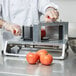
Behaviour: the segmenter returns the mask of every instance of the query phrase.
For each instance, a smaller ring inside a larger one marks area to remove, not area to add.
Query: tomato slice
[[[47,16],[48,19],[51,19],[50,16]]]
[[[16,30],[12,31],[15,33],[13,34],[16,34]]]

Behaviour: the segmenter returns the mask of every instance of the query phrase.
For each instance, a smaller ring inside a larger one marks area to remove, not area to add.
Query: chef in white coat
[[[38,12],[41,12],[44,16],[45,23],[46,22],[52,22],[57,20],[59,15],[57,8],[58,8],[57,5],[51,2],[49,1],[51,0],[2,0],[1,8],[2,16],[0,18],[0,27],[4,27],[5,29],[11,32],[15,35],[17,36],[21,34],[21,31],[20,26],[25,25],[25,26],[29,26],[36,23],[37,25],[39,22],[39,17]]]

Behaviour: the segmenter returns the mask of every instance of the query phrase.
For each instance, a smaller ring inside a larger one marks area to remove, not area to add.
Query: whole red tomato
[[[41,55],[40,58],[40,62],[45,65],[50,65],[52,63],[53,59],[52,55],[48,54],[43,54],[45,55]]]
[[[41,29],[41,38],[42,40],[44,36],[45,37],[46,36],[46,32],[45,29]]]
[[[47,54],[48,53],[47,50],[43,49],[41,49],[37,51],[37,53],[39,56],[39,57],[44,54]]]
[[[38,54],[30,52],[26,55],[26,59],[29,64],[36,64],[36,63],[39,59],[39,58]]]

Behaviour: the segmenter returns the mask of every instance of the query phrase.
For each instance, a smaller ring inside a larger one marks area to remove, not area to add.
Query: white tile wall
[[[76,0],[50,0],[55,3],[59,6],[59,14],[60,12],[59,21],[61,19],[63,21],[68,21],[69,23],[69,37],[76,37]]]
[[[60,19],[71,22],[76,22],[76,0],[50,0],[56,3],[59,7],[60,15]]]

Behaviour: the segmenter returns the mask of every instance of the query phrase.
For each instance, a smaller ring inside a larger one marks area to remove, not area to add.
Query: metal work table
[[[42,65],[39,63],[35,65],[31,65],[26,62],[25,58],[17,57],[11,57],[7,56],[9,57],[5,56],[6,57],[0,56],[0,76],[76,76],[76,57],[73,52],[69,49],[68,52],[69,52],[69,56],[64,60],[54,60],[52,64],[53,65],[47,66]]]

